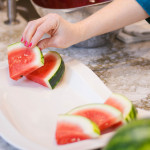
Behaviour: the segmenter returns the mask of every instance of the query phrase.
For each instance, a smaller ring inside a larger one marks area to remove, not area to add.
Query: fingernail
[[[21,42],[23,42],[23,36],[21,39]]]
[[[28,42],[26,40],[24,45],[27,46],[28,46]]]
[[[30,47],[32,46],[32,43],[31,43],[27,46]]]

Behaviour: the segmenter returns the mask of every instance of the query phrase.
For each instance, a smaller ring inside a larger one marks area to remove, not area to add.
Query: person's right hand
[[[81,41],[81,37],[80,26],[79,24],[73,24],[68,22],[58,15],[56,14],[49,14],[39,19],[32,21],[30,21],[23,32],[21,41],[25,44],[25,46],[33,48],[33,47],[37,45],[41,50],[45,48],[49,47],[66,48]],[[42,40],[40,40],[43,36],[46,33],[50,35],[50,37]]]

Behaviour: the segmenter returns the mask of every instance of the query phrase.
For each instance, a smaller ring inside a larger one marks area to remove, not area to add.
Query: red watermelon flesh
[[[55,137],[56,135],[56,140],[57,144],[61,145],[71,143],[77,142],[79,141],[88,139],[95,138],[99,137],[100,132],[96,124],[95,124],[86,118],[80,116],[68,115],[60,115],[57,122],[56,132]]]
[[[125,97],[119,94],[113,94],[106,100],[105,104],[109,105],[121,111],[126,122],[129,122],[137,118],[137,111],[136,109],[130,100],[129,100]]]
[[[15,80],[17,80],[21,78],[21,77],[26,75],[32,72],[43,65],[43,56],[38,47],[36,47],[33,49],[28,48],[23,45],[23,44],[19,42],[12,45],[8,46],[8,59],[9,69],[10,77]]]
[[[44,80],[52,71],[56,64],[57,60],[57,58],[55,56],[47,54],[47,55],[44,56],[44,66],[41,67],[33,72],[27,76],[27,78],[35,82],[39,83],[44,86],[48,87],[48,86]]]
[[[110,127],[102,131],[101,134],[105,134],[108,133],[113,132],[124,124],[123,122],[118,122],[120,123],[117,123]]]
[[[122,117],[122,113],[116,109],[110,106],[103,104],[90,104],[88,105],[84,105],[76,108],[70,111],[68,114],[77,115],[85,117],[96,123],[101,131],[102,131],[109,128],[114,125],[120,122],[122,122],[123,118]]]
[[[107,104],[116,108],[122,112],[123,113],[124,112],[124,108],[125,108],[122,104],[121,105],[119,101],[116,101],[118,100],[114,97],[109,97],[105,103],[106,104]]]
[[[57,84],[61,78],[64,72],[65,67],[64,64],[64,63],[61,57],[57,52],[52,51],[48,52],[45,56],[44,54],[44,66],[41,67],[26,76],[28,79],[33,81],[42,85],[53,89]]]
[[[71,131],[68,131],[64,132],[57,132],[56,134],[57,144],[60,145],[71,143],[72,143],[88,139],[91,139],[89,136],[80,132],[76,132],[72,133]]]
[[[99,127],[101,131],[108,128],[113,125],[115,121],[116,124],[116,115],[115,117],[113,116],[109,116],[111,115],[106,112],[104,112],[97,110],[90,110],[92,109],[88,110],[89,109],[82,111],[78,112],[80,113],[75,113],[72,115],[79,115],[87,118],[91,120],[96,123]]]
[[[64,144],[71,143],[87,139],[91,139],[89,138],[91,137],[83,133],[83,130],[80,128],[81,127],[72,123],[66,122],[68,123],[62,122],[61,124],[60,122],[57,126],[56,133],[57,144],[61,145]]]

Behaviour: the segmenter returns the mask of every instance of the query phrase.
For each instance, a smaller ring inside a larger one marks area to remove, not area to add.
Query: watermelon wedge
[[[78,107],[77,107],[68,112],[67,114],[76,115],[82,116],[87,118],[96,123],[101,131],[102,131],[109,128],[110,127],[120,122],[124,122],[123,121],[122,113],[118,110],[115,108],[108,105],[102,104],[89,104],[85,105],[82,106]]]
[[[71,143],[77,142],[83,140],[95,138],[98,138],[100,134],[100,131],[97,125],[93,122],[86,118],[81,116],[67,115],[59,115],[58,117],[56,131],[56,141],[58,145],[61,145]]]
[[[44,59],[42,54],[39,48],[37,47],[33,48],[33,49],[25,47],[23,43],[19,42],[8,46],[8,58],[9,70],[10,76],[13,80],[17,80],[26,75],[32,72],[38,68],[44,65]]]
[[[64,73],[65,69],[64,61],[63,60],[59,54],[57,52],[53,51],[49,51],[45,56],[44,54],[44,66],[41,67],[36,70],[30,74],[29,74],[26,76],[28,79],[38,83],[44,86],[48,87],[52,89],[54,89],[57,84],[58,84]]]
[[[129,100],[125,97],[119,94],[113,94],[106,100],[105,104],[112,106],[119,110],[123,113],[123,116],[127,123],[128,122],[129,122],[137,118],[137,111],[136,109],[130,100]]]

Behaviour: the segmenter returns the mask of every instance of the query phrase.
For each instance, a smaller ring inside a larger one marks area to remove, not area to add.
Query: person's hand
[[[45,48],[49,47],[66,48],[81,41],[80,39],[81,37],[80,27],[79,24],[73,24],[68,22],[58,15],[56,14],[49,14],[39,19],[29,22],[24,31],[22,35],[21,43],[22,41],[25,45],[25,46],[33,48],[33,47],[37,45],[41,50]],[[43,36],[46,33],[50,35],[50,37],[42,40],[40,40]]]

